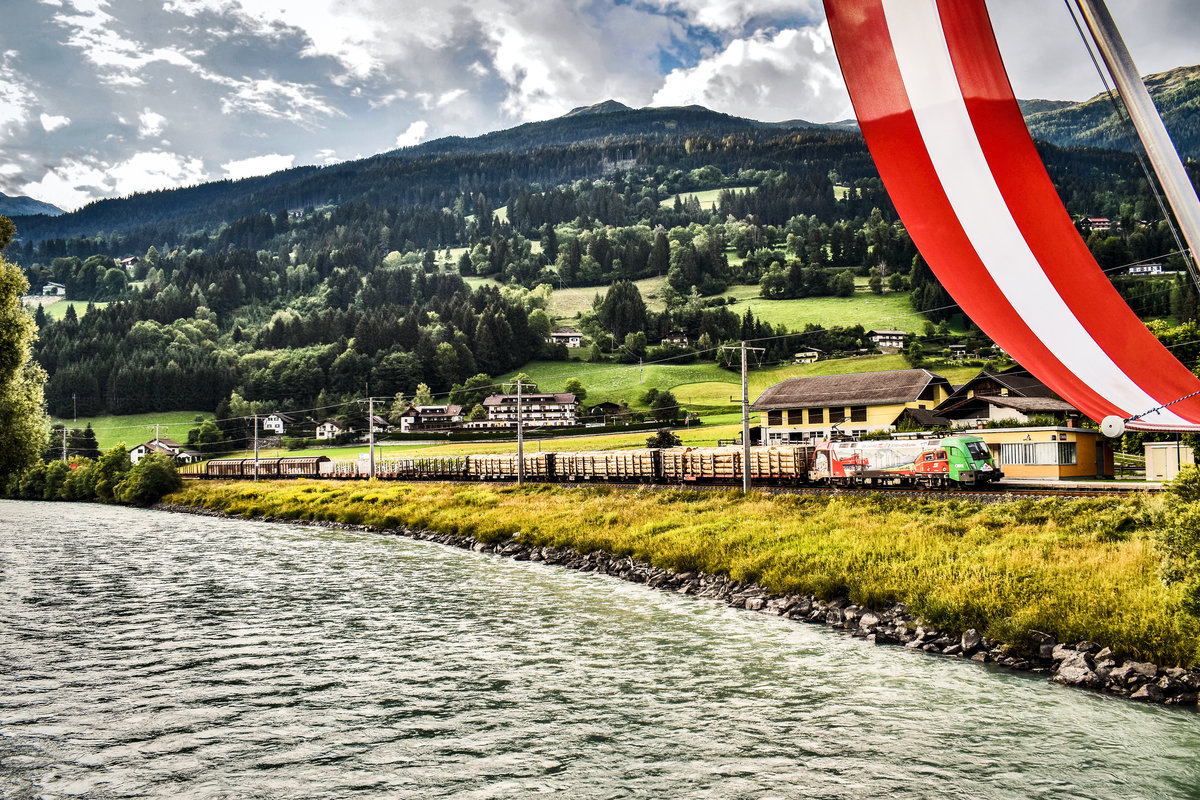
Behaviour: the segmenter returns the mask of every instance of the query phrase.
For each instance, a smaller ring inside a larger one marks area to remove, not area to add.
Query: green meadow
[[[185,443],[188,431],[197,425],[196,416],[207,418],[213,417],[212,412],[190,411],[160,412],[115,416],[111,415],[62,419],[54,418],[50,422],[64,424],[68,429],[75,428],[83,429],[91,423],[101,450],[106,450],[123,442],[130,449],[138,444],[152,440],[155,436],[156,424],[162,437]]]

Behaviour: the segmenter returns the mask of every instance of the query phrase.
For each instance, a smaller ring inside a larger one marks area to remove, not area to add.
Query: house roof
[[[435,416],[456,416],[462,414],[462,406],[457,404],[451,404],[443,406],[422,406],[418,408],[419,412],[424,415]]]
[[[944,377],[922,369],[876,372],[826,376],[793,378],[774,385],[765,390],[750,407],[757,410],[793,408],[905,403],[917,400],[926,389],[933,385],[942,385],[948,393],[952,387]]]
[[[295,422],[295,418],[292,416],[285,413],[279,412],[271,412],[273,413],[267,416],[269,417],[273,416],[278,418],[285,423],[291,424]]]
[[[871,330],[867,332],[868,336],[878,335],[903,337],[907,335],[906,331],[892,330]]]
[[[576,402],[576,396],[572,393],[532,393],[530,394],[522,394],[522,403],[551,402],[562,404],[572,404]],[[517,394],[496,394],[488,397],[483,401],[483,406],[496,406],[509,403],[515,403],[517,399]]]
[[[990,381],[1009,390],[1009,396],[1058,398],[1051,389],[1022,368],[1017,367],[998,372],[983,369],[974,377],[954,390],[950,397],[941,404],[941,408],[948,408],[965,398],[981,384]]]
[[[323,419],[318,425],[323,425],[330,424],[336,427],[341,428],[343,427],[341,423],[334,419],[330,418]]]
[[[977,395],[970,398],[963,398],[952,404],[939,407],[938,412],[954,419],[958,419],[976,416],[983,405],[992,405],[1013,410],[1023,414],[1047,414],[1058,415],[1079,413],[1075,407],[1065,401],[1052,397],[1031,397],[987,395]]]
[[[950,419],[935,412],[927,409],[911,408],[905,408],[896,418],[892,424],[897,426],[901,420],[906,417],[911,419],[918,425],[927,428],[948,427],[951,423]]]

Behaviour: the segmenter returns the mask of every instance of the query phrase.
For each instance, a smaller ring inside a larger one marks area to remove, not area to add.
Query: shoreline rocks
[[[883,609],[863,608],[842,597],[825,602],[811,595],[775,594],[760,585],[733,580],[726,575],[691,572],[678,573],[624,556],[616,556],[600,550],[584,554],[569,549],[526,545],[520,541],[520,533],[498,543],[484,543],[468,535],[439,533],[405,528],[380,529],[365,525],[325,521],[279,519],[268,517],[255,518],[259,521],[391,534],[509,558],[611,576],[655,589],[717,601],[734,608],[835,628],[878,645],[892,645],[1014,670],[1049,675],[1051,680],[1065,686],[1088,689],[1137,701],[1169,705],[1196,706],[1200,697],[1200,669],[1164,668],[1148,662],[1119,659],[1110,649],[1094,642],[1060,643],[1050,634],[1034,631],[1034,651],[1023,653],[993,641],[971,628],[957,637],[922,624],[902,602]],[[243,519],[209,509],[159,504],[153,509],[204,516]]]

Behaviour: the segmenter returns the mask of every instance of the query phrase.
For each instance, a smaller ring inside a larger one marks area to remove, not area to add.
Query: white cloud
[[[147,106],[139,115],[139,125],[138,136],[144,138],[160,135],[165,128],[167,121],[166,117],[151,110]]]
[[[0,55],[0,139],[5,138],[17,129],[24,126],[28,121],[35,98],[32,92],[26,88],[24,80],[11,65],[16,53],[11,50]]]
[[[237,82],[233,93],[222,98],[221,105],[224,114],[253,113],[268,117],[284,120],[307,127],[315,127],[314,116],[344,116],[343,112],[327,103],[316,95],[315,87],[267,78]]]
[[[136,153],[130,158],[112,167],[107,171],[116,194],[124,195],[169,187],[185,186],[202,182],[208,178],[201,159],[185,157],[177,154],[158,151]]]
[[[748,23],[757,18],[785,16],[824,19],[820,3],[815,0],[651,0],[660,8],[684,12],[691,24],[726,32],[741,32]]]
[[[662,48],[674,38],[686,35],[679,21],[632,4],[572,4],[564,2],[552,10],[535,4],[519,5],[508,0],[477,0],[474,6],[491,58],[493,71],[507,85],[507,93],[499,107],[510,118],[527,121],[559,116],[573,107],[609,98],[640,106],[659,84],[659,59]]]
[[[45,173],[40,180],[21,185],[21,193],[55,205],[66,210],[76,209],[98,198],[196,184],[208,179],[202,160],[160,151],[139,152],[125,160],[111,165],[93,158],[67,159]]]
[[[321,149],[314,153],[313,158],[315,162],[327,165],[337,163],[341,160],[336,156],[336,152],[332,149]]]
[[[163,62],[195,71],[200,69],[189,55],[174,47],[148,47],[143,43],[124,37],[114,29],[116,20],[102,9],[106,2],[76,0],[73,7],[55,15],[54,20],[71,31],[66,43],[77,49],[98,68],[97,78],[114,86],[137,87],[145,83],[139,73],[146,65],[156,62]]]
[[[220,165],[226,173],[225,177],[232,180],[238,180],[244,178],[265,175],[292,167],[295,160],[295,155],[285,155],[274,153],[227,162]]]
[[[467,90],[459,88],[444,92],[440,95],[435,103],[436,107],[444,107],[451,104],[460,98],[467,94]]]
[[[70,118],[65,116],[53,115],[42,113],[40,116],[40,122],[45,132],[49,133],[66,126],[70,124]]]
[[[395,147],[410,147],[420,143],[424,138],[428,128],[428,123],[422,119],[411,124],[404,133],[397,137],[395,143]]]
[[[823,24],[818,28],[790,29],[773,33],[758,31],[752,37],[733,40],[725,50],[687,69],[676,69],[666,76],[662,86],[655,94],[651,104],[658,106],[700,104],[712,109],[764,120],[781,120],[801,117],[813,120],[839,119],[851,114],[849,101],[831,45],[827,26]]]

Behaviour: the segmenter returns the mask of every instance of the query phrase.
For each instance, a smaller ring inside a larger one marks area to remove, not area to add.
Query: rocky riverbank
[[[562,548],[531,546],[522,542],[520,534],[490,545],[470,536],[397,528],[382,530],[369,526],[325,521],[307,521],[262,517],[258,520],[346,530],[377,531],[510,558],[611,576],[657,589],[714,600],[737,608],[835,628],[876,644],[901,646],[933,654],[1048,675],[1055,682],[1152,703],[1195,706],[1200,696],[1200,669],[1163,668],[1151,663],[1119,659],[1110,649],[1094,642],[1060,643],[1048,634],[1036,634],[1039,641],[1035,652],[1022,652],[981,635],[973,628],[957,636],[922,625],[902,603],[883,609],[864,609],[845,598],[823,601],[813,596],[774,594],[758,584],[735,581],[724,575],[695,572],[675,572],[627,557],[617,557],[600,550],[585,554]],[[229,516],[206,508],[159,504],[157,510],[217,517]]]

